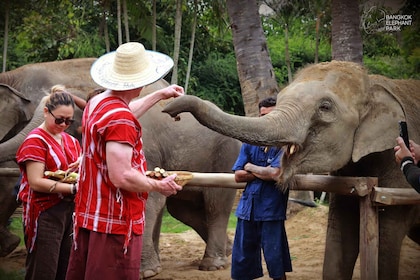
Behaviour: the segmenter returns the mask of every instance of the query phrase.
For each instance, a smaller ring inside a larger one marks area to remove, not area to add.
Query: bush
[[[193,69],[191,77],[194,77],[194,89],[192,90],[192,94],[204,99],[211,101],[217,105],[226,112],[233,113],[237,115],[244,115],[244,112],[240,85],[236,65],[236,59],[233,53],[225,55],[217,54],[212,54],[203,62],[198,64],[197,68]]]

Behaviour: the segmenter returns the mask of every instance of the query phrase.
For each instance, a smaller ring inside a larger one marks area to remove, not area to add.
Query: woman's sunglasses
[[[59,125],[63,123],[67,124],[65,125],[70,125],[75,121],[74,119],[66,118],[59,118],[55,117],[53,113],[52,113],[50,109],[48,109],[49,113],[52,115],[55,120],[55,122],[58,126]]]

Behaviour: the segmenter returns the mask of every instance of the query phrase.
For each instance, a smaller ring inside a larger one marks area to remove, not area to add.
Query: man
[[[288,197],[288,190],[284,191],[277,185],[275,180],[281,172],[280,161],[283,151],[278,147],[261,147],[244,143],[241,148],[239,156],[232,169],[235,173],[235,181],[247,183],[236,210],[236,216],[238,217],[232,254],[231,277],[236,280],[246,280],[258,278],[263,276],[261,253],[262,249],[270,278],[286,280],[285,272],[292,271],[290,255],[284,222],[285,222]],[[260,116],[267,114],[275,108],[276,102],[275,98],[270,97],[261,101],[259,105]]]
[[[131,42],[122,45],[114,52],[103,55],[92,65],[91,76],[96,83],[108,89],[89,100],[85,107],[82,121],[83,131],[83,154],[80,170],[79,188],[75,199],[74,240],[66,279],[134,279],[138,280],[140,271],[141,252],[145,218],[144,213],[148,192],[156,191],[168,196],[175,194],[183,188],[174,181],[175,176],[170,176],[160,181],[145,177],[146,161],[142,147],[142,131],[138,118],[160,100],[179,96],[184,93],[182,87],[175,85],[159,90],[140,99],[132,100],[138,97],[143,87],[156,81],[168,73],[173,65],[172,59],[164,54],[145,50],[142,44]]]
[[[412,140],[410,140],[410,147],[406,146],[402,137],[396,137],[397,144],[394,148],[395,154],[395,158],[405,176],[408,183],[420,194],[420,170],[419,166],[420,162],[420,146]]]

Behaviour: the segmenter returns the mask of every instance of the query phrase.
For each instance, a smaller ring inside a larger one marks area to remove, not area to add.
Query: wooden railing
[[[415,204],[420,204],[420,194],[413,189],[389,188],[385,188],[379,187],[377,178],[371,177],[341,177],[325,175],[295,175],[296,185],[291,189],[296,190],[327,192],[360,197],[360,258],[361,280],[373,280],[378,279],[378,260],[379,238],[378,210],[379,206],[385,206]],[[236,183],[233,174],[225,173],[199,173],[191,172],[193,175],[192,179],[186,184],[186,187],[219,187],[243,189],[245,185],[244,183]],[[0,176],[10,176],[15,177],[19,176],[19,169],[15,168],[0,168]]]

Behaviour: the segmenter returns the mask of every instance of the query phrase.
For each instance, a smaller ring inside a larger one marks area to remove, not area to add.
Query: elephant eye
[[[331,110],[332,106],[331,101],[325,100],[323,100],[319,106],[319,110],[322,111],[326,112]]]

